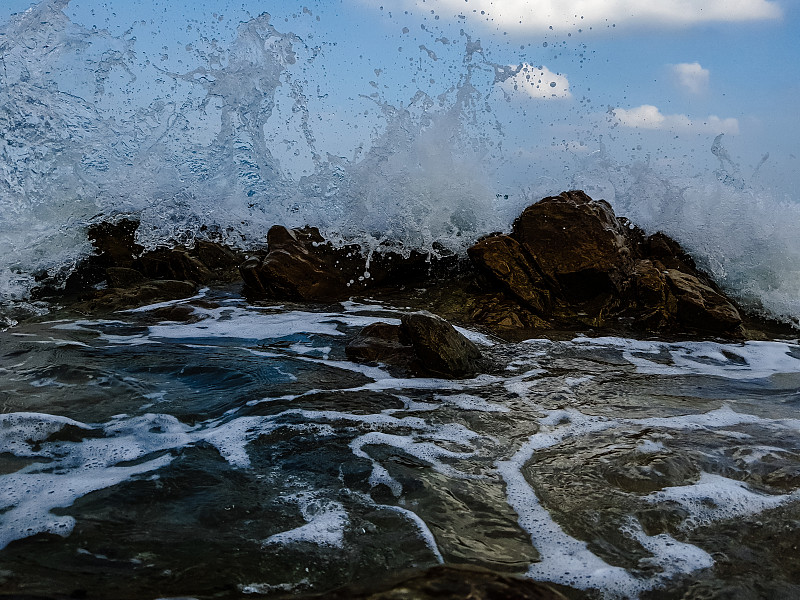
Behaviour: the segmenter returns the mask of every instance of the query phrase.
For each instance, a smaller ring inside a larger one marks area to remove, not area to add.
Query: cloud
[[[663,115],[655,105],[643,105],[632,109],[615,108],[611,111],[617,120],[622,126],[641,129],[701,132],[715,134],[726,133],[735,134],[739,132],[738,120],[734,118],[721,119],[714,114],[702,120],[692,120],[688,116],[679,114],[669,115]]]
[[[406,4],[441,13],[446,11],[481,20],[493,26],[499,26],[510,30],[531,31],[554,29],[601,28],[630,25],[648,25],[654,27],[679,27],[712,22],[738,22],[781,18],[783,12],[776,0],[527,0],[462,0],[406,0]]]
[[[572,97],[569,87],[569,82],[566,76],[558,73],[554,73],[545,66],[534,66],[523,62],[521,65],[508,67],[497,71],[496,82],[506,93],[513,96],[521,93],[530,98],[547,100],[554,99],[568,99]]]
[[[702,94],[708,90],[710,72],[701,66],[698,62],[692,63],[682,63],[669,66],[677,84],[690,93],[696,95]]]

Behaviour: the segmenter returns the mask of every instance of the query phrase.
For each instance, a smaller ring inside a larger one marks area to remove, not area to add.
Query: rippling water
[[[499,366],[495,372],[459,381],[400,377],[381,366],[354,364],[345,358],[344,345],[363,325],[376,321],[397,322],[402,308],[353,302],[328,306],[251,305],[234,293],[205,291],[197,298],[119,313],[108,319],[62,317],[16,327],[0,334],[0,579],[4,592],[34,594],[72,593],[104,598],[209,597],[315,591],[401,569],[445,562],[470,563],[588,590],[602,598],[797,597],[800,501],[800,345],[796,342],[667,341],[578,336],[511,343],[464,330]]]

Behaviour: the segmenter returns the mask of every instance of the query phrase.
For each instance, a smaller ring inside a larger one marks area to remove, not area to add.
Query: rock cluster
[[[268,250],[266,254],[253,256],[241,265],[240,269],[247,293],[283,300],[327,302],[345,300],[355,294],[381,287],[419,282],[453,267],[458,259],[454,256],[436,257],[414,251],[406,255],[383,248],[365,260],[360,245],[346,245],[338,248],[324,239],[317,228],[288,229],[277,224],[268,231]]]
[[[660,232],[647,236],[624,218],[617,217],[607,202],[593,200],[582,191],[571,191],[541,200],[525,209],[514,223],[510,233],[488,235],[468,249],[468,260],[442,252],[437,256],[417,252],[401,253],[387,246],[376,248],[365,258],[360,245],[335,246],[314,228],[290,229],[276,224],[269,230],[266,250],[244,255],[218,243],[198,240],[191,249],[179,246],[146,250],[135,241],[138,221],[127,219],[91,225],[87,232],[96,252],[80,265],[66,282],[66,292],[78,292],[93,303],[88,309],[113,309],[148,302],[184,297],[208,282],[242,280],[248,297],[295,301],[328,302],[346,300],[351,296],[423,284],[461,308],[442,311],[463,320],[501,329],[602,327],[620,325],[650,332],[700,332],[731,337],[741,337],[742,320],[737,308],[674,240]],[[383,343],[393,347],[408,345],[398,337]],[[86,292],[98,283],[105,283],[105,290]],[[44,285],[39,296],[48,294]]]
[[[177,246],[146,250],[134,240],[140,222],[130,219],[122,219],[115,222],[103,222],[89,226],[87,235],[96,252],[82,262],[66,281],[64,292],[78,296],[82,303],[81,308],[88,310],[117,310],[155,302],[188,297],[195,293],[200,285],[239,280],[238,268],[244,259],[241,254],[221,244],[204,240],[197,240],[192,248]],[[54,292],[44,284],[38,291],[38,296],[45,297]]]
[[[738,310],[709,277],[698,270],[693,261],[674,240],[660,232],[649,236],[623,218],[616,217],[608,202],[593,200],[582,191],[572,191],[544,199],[526,208],[514,223],[510,234],[490,236],[481,240],[467,251],[482,276],[484,290],[502,290],[505,302],[479,316],[479,320],[496,325],[553,325],[561,327],[587,326],[602,327],[617,322],[645,330],[699,330],[722,335],[738,336],[742,321]]]

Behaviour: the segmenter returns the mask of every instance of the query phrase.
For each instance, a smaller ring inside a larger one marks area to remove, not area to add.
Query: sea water
[[[471,330],[462,330],[501,368],[468,380],[407,378],[382,366],[349,362],[343,346],[365,323],[397,321],[403,310],[383,304],[350,302],[332,306],[251,305],[234,292],[204,291],[196,298],[118,313],[111,319],[79,318],[42,320],[2,332],[0,443],[0,574],[5,589],[25,594],[88,593],[95,597],[149,597],[235,595],[319,591],[405,569],[445,563],[468,563],[588,590],[600,598],[725,597],[734,589],[744,597],[796,596],[800,498],[800,343],[792,341],[739,342],[639,340],[578,335],[510,343]]]
[[[324,590],[410,568],[464,562],[581,589],[599,598],[797,597],[800,459],[800,344],[795,340],[733,342],[560,334],[509,343],[472,329],[462,329],[498,367],[467,381],[407,377],[379,364],[354,364],[343,347],[365,324],[398,321],[409,308],[365,299],[323,306],[247,302],[236,288],[201,291],[197,297],[102,316],[75,316],[32,298],[31,291],[44,276],[63,279],[88,252],[87,225],[128,215],[141,220],[136,240],[148,248],[209,237],[243,249],[261,247],[272,224],[316,225],[331,239],[359,243],[367,260],[381,249],[461,252],[484,233],[507,230],[520,209],[546,195],[580,187],[648,230],[672,234],[740,303],[791,324],[800,316],[800,210],[790,178],[760,176],[729,157],[726,136],[710,135],[695,149],[680,145],[630,152],[638,143],[588,108],[521,110],[513,97],[523,80],[529,94],[567,97],[559,75],[530,62],[510,67],[492,38],[481,40],[456,16],[393,10],[397,31],[383,41],[380,33],[356,29],[365,50],[359,61],[339,51],[359,13],[316,3],[305,8],[238,6],[120,5],[49,0],[10,17],[0,31],[0,296],[0,589],[15,594],[145,598],[279,595]],[[592,47],[576,34],[572,41],[548,42],[576,62],[591,64]]]

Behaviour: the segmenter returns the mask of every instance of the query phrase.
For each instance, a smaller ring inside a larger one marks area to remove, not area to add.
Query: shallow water
[[[234,293],[205,291],[197,298],[120,313],[104,319],[59,316],[0,332],[0,579],[4,593],[75,594],[101,598],[230,597],[318,591],[400,569],[448,563],[470,563],[582,589],[599,598],[793,598],[800,592],[800,418],[800,344],[786,341],[734,343],[637,340],[615,337],[503,342],[474,331],[466,331],[498,365],[498,371],[469,380],[403,379],[379,365],[357,365],[346,359],[343,346],[365,323],[398,319],[400,310],[378,303],[319,306],[253,306]]]

